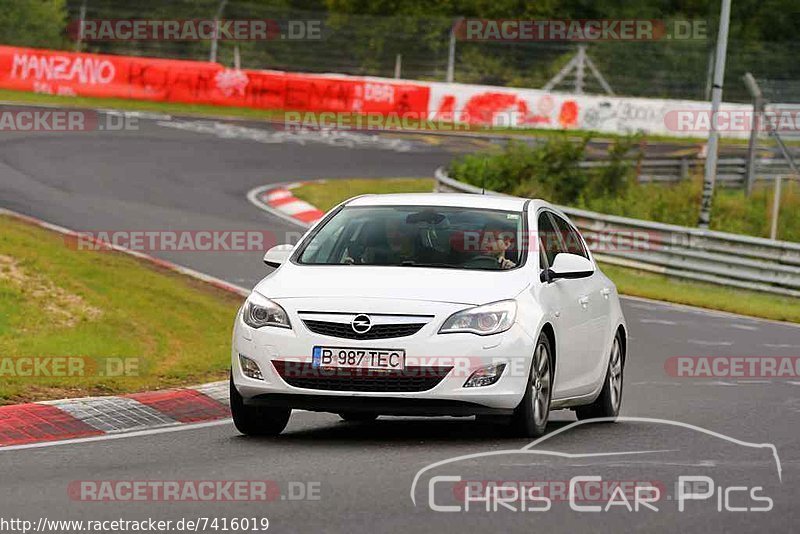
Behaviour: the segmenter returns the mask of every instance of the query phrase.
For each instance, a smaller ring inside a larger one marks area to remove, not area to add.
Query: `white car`
[[[516,436],[542,436],[552,409],[575,409],[579,418],[616,417],[620,411],[624,367],[627,351],[627,329],[614,284],[600,271],[582,237],[564,214],[544,201],[495,196],[432,193],[360,196],[340,204],[315,225],[296,246],[280,245],[266,252],[265,263],[280,267],[259,282],[236,316],[232,342],[231,407],[236,429],[247,435],[277,435],[285,428],[293,408],[336,413],[348,421],[371,421],[380,415],[473,416],[507,424]]]

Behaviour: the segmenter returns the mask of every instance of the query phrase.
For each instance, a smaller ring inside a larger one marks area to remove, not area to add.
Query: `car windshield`
[[[400,206],[380,206],[376,207],[345,207],[320,228],[301,249],[297,261],[302,264],[349,265],[369,265],[486,270],[508,270],[520,266],[525,259],[518,244],[523,233],[524,218],[521,212],[449,207]]]

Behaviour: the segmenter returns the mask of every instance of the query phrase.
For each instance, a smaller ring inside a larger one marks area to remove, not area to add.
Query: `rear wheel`
[[[548,337],[543,332],[537,341],[527,387],[525,394],[521,402],[515,410],[510,423],[511,430],[513,435],[523,437],[539,437],[544,435],[549,418],[549,414],[552,395],[552,386],[554,371],[552,363],[552,351]]]
[[[291,414],[291,409],[254,406],[246,406],[241,395],[236,388],[231,375],[230,380],[230,401],[232,417],[236,428],[240,433],[250,436],[277,436],[285,429]]]
[[[622,399],[624,356],[622,349],[621,334],[617,333],[612,347],[604,385],[598,398],[591,404],[577,408],[576,413],[578,420],[584,420],[598,418],[615,418],[619,415]]]
[[[377,419],[378,414],[369,413],[351,412],[345,412],[337,414],[345,421],[352,422],[371,422]]]

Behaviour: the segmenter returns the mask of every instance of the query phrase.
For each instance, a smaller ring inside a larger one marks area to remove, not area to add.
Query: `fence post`
[[[222,15],[227,2],[227,0],[221,0],[214,18],[215,22],[214,34],[212,38],[210,51],[209,56],[209,62],[216,62],[217,60],[218,43],[219,35],[219,20]]]
[[[82,45],[84,30],[84,24],[86,16],[86,0],[83,0],[80,9],[79,13],[78,34],[75,49],[76,52],[80,52]]]
[[[781,202],[782,176],[778,174],[775,178],[775,186],[774,190],[772,214],[770,237],[773,240],[777,240],[777,233],[779,217],[780,205]]]
[[[455,58],[456,38],[456,29],[457,27],[463,19],[463,17],[459,17],[454,20],[449,33],[448,65],[447,66],[446,83],[454,83]]]
[[[394,72],[394,78],[396,79],[400,79],[401,77],[402,59],[402,54],[398,53],[397,55],[396,53],[396,58]]]
[[[745,85],[753,98],[753,116],[751,122],[751,128],[748,146],[746,169],[746,195],[750,197],[754,183],[755,171],[755,154],[757,142],[758,131],[760,124],[761,114],[764,104],[761,90],[752,74],[748,72],[743,77]]]
[[[703,229],[708,229],[710,225],[711,213],[717,170],[718,147],[719,133],[716,125],[717,117],[722,98],[729,25],[730,20],[731,0],[722,0],[718,36],[716,46],[716,50],[714,74],[712,89],[711,116],[711,126],[708,141],[708,153],[706,159],[701,207],[697,225]]]

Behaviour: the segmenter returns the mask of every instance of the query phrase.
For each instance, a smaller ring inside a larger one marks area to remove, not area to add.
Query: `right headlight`
[[[266,326],[271,326],[285,328],[292,328],[287,314],[283,308],[276,303],[257,293],[253,292],[247,299],[242,310],[242,320],[249,326],[253,328],[260,328]]]
[[[460,332],[481,335],[490,335],[500,333],[510,329],[515,320],[517,307],[515,300],[505,300],[464,310],[451,315],[444,323],[438,333],[455,333]]]

